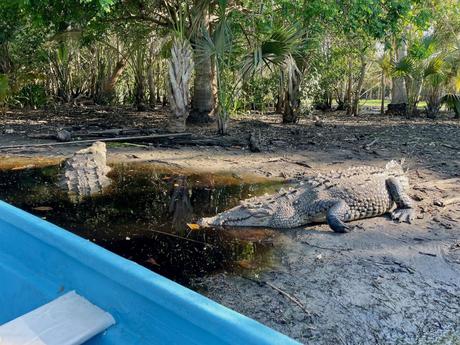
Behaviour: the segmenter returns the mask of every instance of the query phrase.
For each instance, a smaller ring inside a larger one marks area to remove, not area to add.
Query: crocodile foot
[[[399,222],[405,222],[410,224],[414,218],[414,210],[410,208],[399,208],[395,210],[394,210],[391,215],[392,219]]]
[[[333,228],[331,225],[332,230],[337,233],[347,233],[353,230],[353,227],[343,223],[342,224],[338,224],[333,226]]]

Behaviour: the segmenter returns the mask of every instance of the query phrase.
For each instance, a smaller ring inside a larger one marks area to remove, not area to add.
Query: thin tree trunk
[[[380,114],[383,116],[385,112],[385,75],[383,70],[382,68],[381,79],[381,105]]]
[[[350,59],[349,64],[349,69],[348,80],[346,98],[345,102],[345,106],[348,116],[351,112],[352,94],[352,86],[353,82],[352,75],[352,63]]]
[[[145,108],[146,110],[144,99],[145,101],[145,78],[143,73],[139,73],[135,78],[134,102],[134,105],[138,111],[145,111]]]
[[[150,61],[147,72],[149,93],[149,106],[152,108],[154,108],[156,103],[155,87],[154,76],[153,63],[151,62]]]
[[[360,58],[361,62],[360,74],[359,77],[358,83],[356,89],[354,93],[354,97],[351,108],[351,115],[353,116],[357,116],[359,112],[359,104],[361,93],[362,87],[364,82],[366,71],[366,65],[367,67],[366,58],[363,52]]]
[[[5,42],[0,44],[0,74],[6,74],[10,73],[13,69],[13,64],[10,55],[8,44],[9,43]]]
[[[279,114],[283,114],[284,104],[284,79],[282,72],[280,73],[278,90],[277,101],[275,107],[275,112]]]
[[[101,95],[104,102],[109,101],[114,96],[115,92],[115,88],[116,84],[124,71],[127,64],[127,62],[123,57],[122,59],[118,61],[112,73],[109,78],[106,79],[102,88],[102,95]]]

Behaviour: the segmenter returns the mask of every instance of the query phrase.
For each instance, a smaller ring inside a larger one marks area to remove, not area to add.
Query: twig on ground
[[[433,203],[434,203],[434,205],[441,207],[445,207],[445,206],[457,203],[460,203],[460,197],[454,197],[452,198],[448,198],[435,200]]]
[[[430,256],[433,257],[437,257],[437,254],[424,252],[420,251],[418,253],[422,255]]]
[[[377,138],[375,139],[371,142],[368,144],[364,145],[364,149],[369,150],[374,144],[378,142],[378,139]]]
[[[350,248],[340,248],[324,247],[312,244],[307,241],[303,241],[301,242],[309,246],[320,249],[327,250],[342,252],[343,251],[351,251],[354,249]]]
[[[441,146],[455,150],[456,150],[460,151],[460,147],[456,147],[448,144],[441,143]]]
[[[311,312],[307,310],[303,303],[298,300],[297,297],[291,295],[285,291],[277,287],[269,282],[255,279],[248,277],[243,277],[246,279],[256,283],[260,285],[266,285],[268,286],[282,295],[288,299],[302,309],[307,315],[311,315]]]

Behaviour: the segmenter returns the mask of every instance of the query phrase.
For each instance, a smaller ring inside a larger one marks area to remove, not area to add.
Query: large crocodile
[[[203,218],[197,223],[204,227],[258,227],[281,228],[294,228],[313,223],[322,223],[327,222],[335,232],[348,232],[351,228],[345,222],[381,215],[392,210],[396,204],[396,208],[392,213],[392,219],[399,221],[411,222],[414,216],[412,199],[405,193],[409,187],[409,181],[401,165],[395,161],[391,161],[383,168],[364,166],[350,168],[346,170],[334,171],[304,179],[295,188],[281,189],[276,195],[257,197],[242,201],[240,205],[209,218]]]
[[[78,198],[90,196],[99,193],[112,182],[107,176],[111,169],[106,165],[106,145],[102,142],[97,142],[88,148],[77,151],[74,155],[65,162],[64,167],[64,171],[59,182],[60,186],[65,189],[73,196]]]

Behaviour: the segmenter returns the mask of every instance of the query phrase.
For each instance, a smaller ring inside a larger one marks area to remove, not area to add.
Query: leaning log
[[[189,137],[192,135],[189,133],[175,133],[173,134],[161,134],[138,136],[115,137],[113,138],[104,138],[81,140],[77,140],[66,142],[51,142],[47,143],[27,144],[18,144],[14,145],[0,146],[0,150],[6,149],[29,148],[38,147],[55,146],[59,146],[73,144],[80,144],[100,142],[148,142],[160,140],[170,140],[181,137]]]

